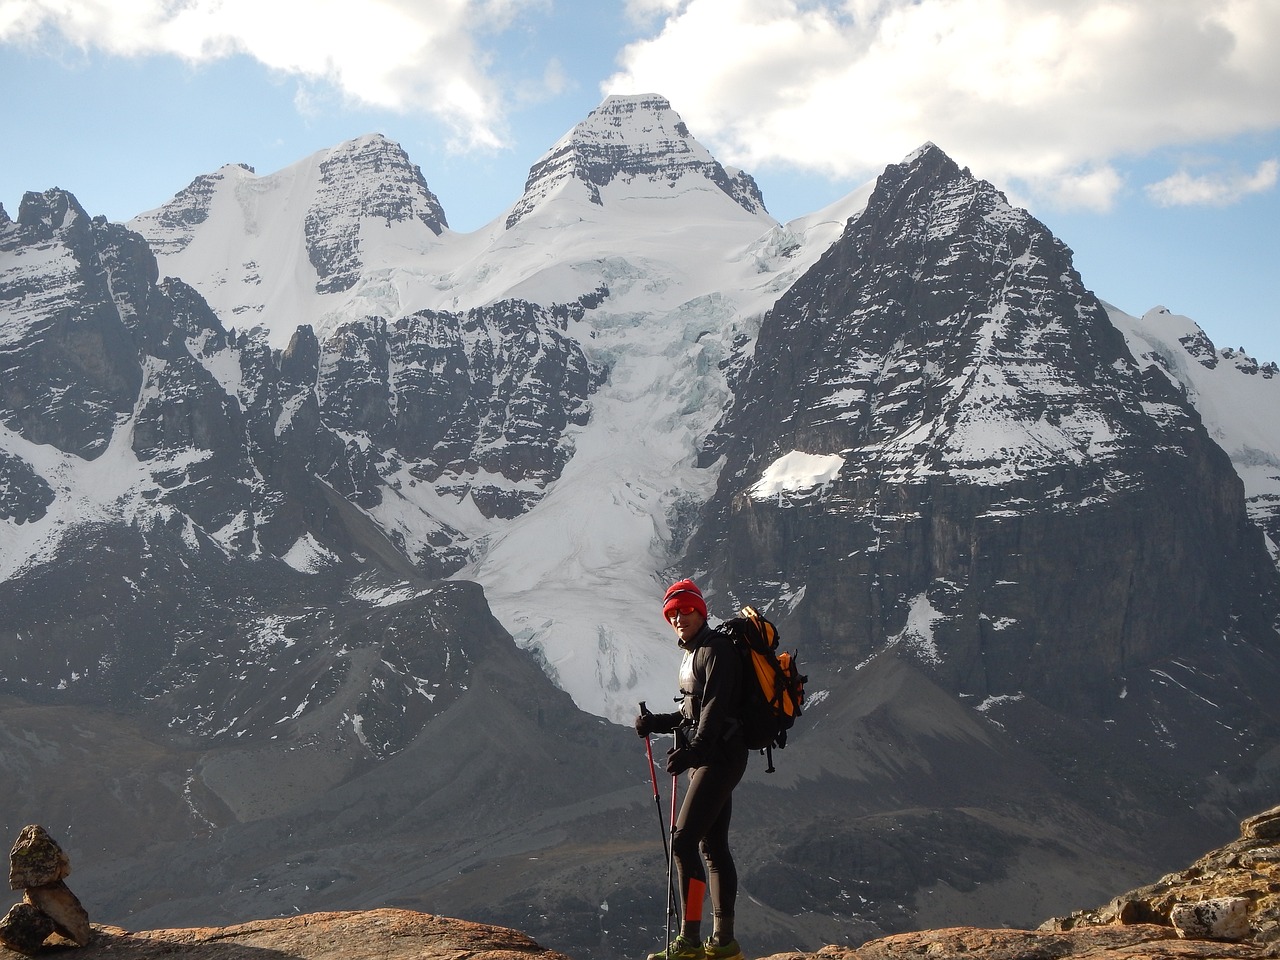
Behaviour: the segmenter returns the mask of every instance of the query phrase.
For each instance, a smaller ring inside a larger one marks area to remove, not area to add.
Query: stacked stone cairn
[[[0,921],[0,943],[13,950],[28,955],[38,952],[52,934],[79,946],[87,946],[92,936],[88,915],[79,901],[62,880],[70,873],[69,859],[44,828],[38,825],[29,825],[23,828],[11,851],[9,880],[11,889],[24,891],[23,901],[13,906]]]

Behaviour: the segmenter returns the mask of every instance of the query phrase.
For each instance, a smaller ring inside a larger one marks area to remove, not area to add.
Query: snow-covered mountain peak
[[[509,299],[566,304],[608,297],[612,313],[672,307],[714,291],[739,290],[747,313],[761,311],[831,242],[842,221],[788,230],[770,217],[749,174],[726,169],[695,139],[667,100],[658,96],[610,97],[565,135],[532,170],[524,195],[502,216],[477,232],[462,234],[449,230],[442,207],[400,145],[373,133],[337,145],[266,176],[234,164],[197,178],[170,202],[129,222],[153,246],[162,275],[180,277],[196,288],[229,328],[263,331],[274,347],[284,349],[297,326],[308,323],[322,340],[345,323],[372,316],[390,319],[423,310],[464,311]]]
[[[164,206],[136,217],[128,224],[148,240],[166,274],[187,278],[229,325],[263,328],[276,346],[285,346],[298,324],[310,323],[321,333],[356,315],[399,313],[399,291],[379,280],[384,300],[371,305],[365,297],[347,310],[353,288],[391,264],[414,263],[449,238],[445,212],[420,171],[398,144],[379,134],[369,134],[328,148],[272,174],[260,176],[247,166],[231,164],[199,177]]]
[[[566,195],[602,207],[636,196],[647,197],[708,191],[723,195],[750,215],[767,215],[762,198],[753,179],[742,171],[728,171],[693,136],[666,98],[649,94],[633,96],[610,96],[547,151],[531,169],[524,194],[508,216],[506,226],[510,229],[529,215],[546,207],[555,198]]]
[[[859,453],[851,462],[904,483],[940,475],[994,488],[1037,471],[1054,471],[1065,464],[1094,466],[1145,442],[1150,416],[1117,337],[1071,267],[1069,251],[1025,211],[1011,207],[998,189],[960,169],[943,151],[931,146],[884,170],[863,211],[813,269],[785,293],[761,331],[754,365],[735,399],[739,416],[751,426],[727,432],[778,438],[770,459],[794,449],[811,454]],[[743,487],[756,483],[768,460],[743,474]],[[807,344],[814,350],[808,363],[793,360]],[[785,381],[795,370],[805,386]]]
[[[1246,352],[1244,347],[1217,348],[1202,328],[1191,318],[1175,313],[1163,305],[1158,305],[1145,312],[1135,327],[1133,320],[1117,308],[1107,305],[1113,320],[1126,336],[1140,327],[1142,342],[1134,347],[1135,355],[1157,360],[1167,371],[1186,384],[1187,378],[1178,374],[1178,370],[1186,361],[1172,345],[1177,343],[1187,355],[1208,370],[1213,370],[1221,363],[1248,376],[1258,375],[1264,380],[1271,380],[1280,370],[1275,362],[1260,362]]]
[[[389,222],[416,219],[438,236],[447,226],[447,219],[438,198],[431,192],[419,167],[413,163],[400,145],[376,132],[342,143],[328,150],[319,162],[322,183],[341,191],[339,196],[318,199],[339,200],[349,216],[381,218]]]
[[[443,208],[429,189],[422,174],[399,145],[376,133],[340,144],[318,163],[319,182],[316,194],[303,222],[309,260],[319,275],[318,292],[339,292],[351,289],[360,278],[365,264],[360,247],[385,238],[368,236],[376,230],[392,231],[393,225],[416,221],[439,237],[447,226]]]

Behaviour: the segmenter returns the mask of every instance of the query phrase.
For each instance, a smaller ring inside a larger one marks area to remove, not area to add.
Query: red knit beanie
[[[683,607],[691,607],[698,611],[701,616],[706,620],[708,613],[707,605],[700,590],[692,580],[685,579],[673,583],[666,591],[663,601],[663,616],[668,619],[672,610]]]

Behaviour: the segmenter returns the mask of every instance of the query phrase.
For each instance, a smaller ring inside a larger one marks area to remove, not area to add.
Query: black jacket
[[[747,751],[741,734],[740,710],[743,697],[743,662],[731,638],[705,624],[697,634],[679,646],[686,652],[680,673],[681,710],[675,713],[655,715],[654,732],[680,731],[678,741],[690,750],[696,766],[702,766],[733,758]]]

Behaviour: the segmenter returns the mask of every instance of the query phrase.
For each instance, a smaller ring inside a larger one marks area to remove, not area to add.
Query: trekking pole
[[[663,949],[669,952],[669,946],[672,941],[672,915],[677,905],[677,886],[675,878],[674,845],[674,833],[676,828],[677,814],[678,774],[672,774],[671,786],[670,834],[671,854],[668,858],[668,898],[666,934],[667,938]],[[681,747],[681,733],[678,728],[675,732],[675,744],[677,749]]]
[[[659,790],[656,775],[656,770],[651,747],[651,737],[646,735],[645,740],[647,757],[650,771],[654,799],[663,843],[664,857],[669,861],[670,853],[667,841],[666,829],[663,820]],[[647,716],[649,712],[644,701],[640,701],[639,705],[640,713]]]
[[[666,919],[664,933],[663,949],[666,951],[670,938],[673,892],[671,851],[668,842],[667,831],[663,819],[655,766],[652,752],[650,735],[645,736],[647,758],[650,770],[653,792],[666,864],[667,893]],[[640,713],[647,716],[649,712],[645,702],[641,701],[639,705]],[[673,802],[672,829],[674,829],[674,779],[673,782]]]

